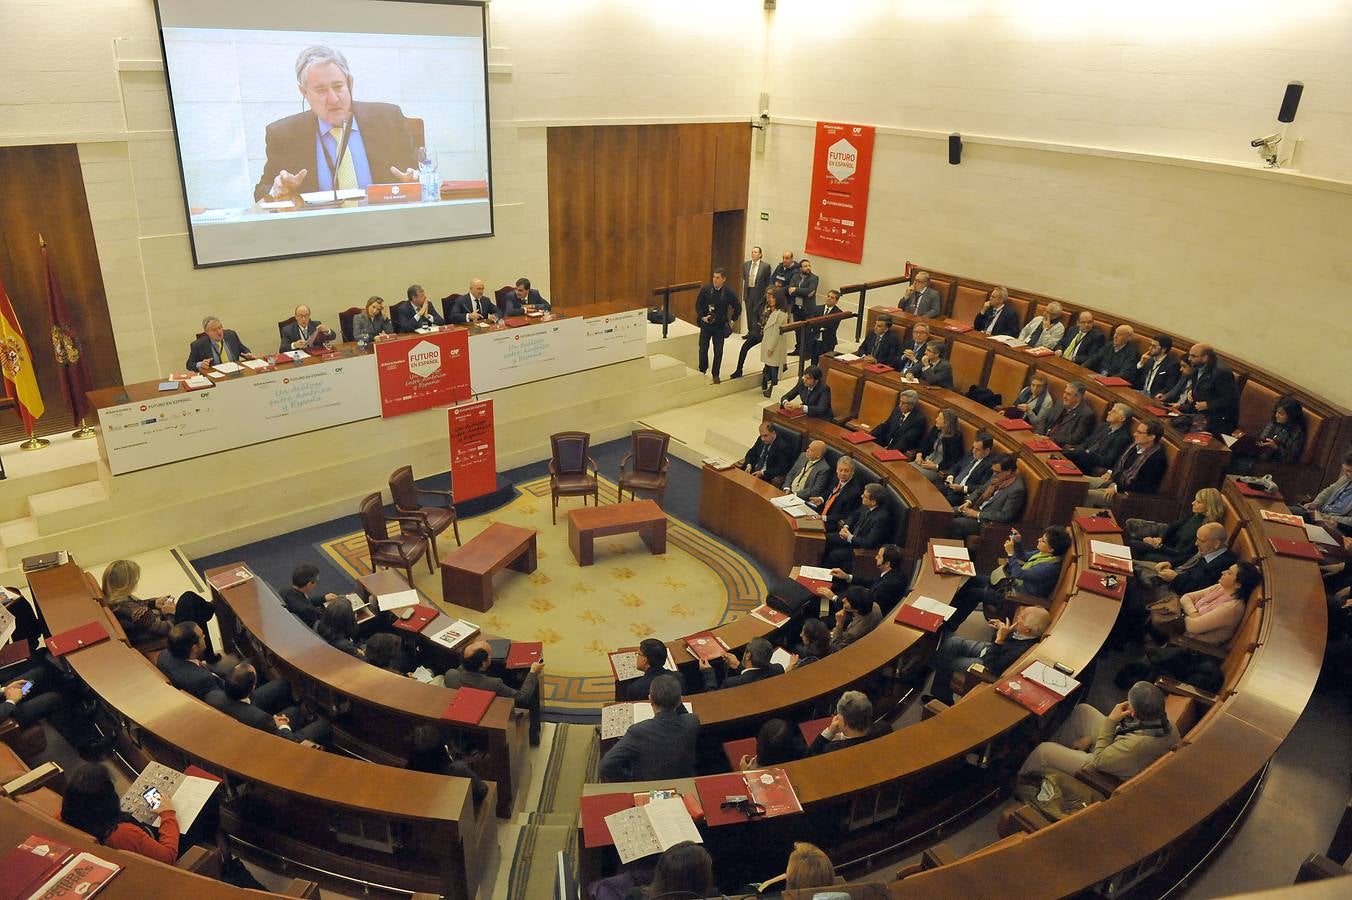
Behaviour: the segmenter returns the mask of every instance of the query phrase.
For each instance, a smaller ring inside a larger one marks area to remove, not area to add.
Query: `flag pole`
[[[95,429],[87,424],[85,417],[79,419],[79,426],[77,430],[71,433],[71,437],[78,440],[90,439],[95,437],[97,433]]]

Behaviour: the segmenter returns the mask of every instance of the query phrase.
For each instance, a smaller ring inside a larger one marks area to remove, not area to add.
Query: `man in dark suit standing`
[[[779,404],[782,408],[795,399],[801,398],[802,404],[808,416],[830,420],[833,416],[831,393],[823,378],[820,368],[814,365],[806,368],[797,384],[782,396]]]
[[[678,671],[665,668],[665,664],[669,656],[669,651],[663,642],[654,638],[646,638],[640,644],[637,656],[637,665],[643,674],[625,687],[626,700],[639,701],[648,699],[652,682],[663,675],[679,678]]]
[[[836,319],[822,324],[816,329],[811,350],[811,364],[816,365],[821,355],[833,352],[838,344],[838,328],[842,319]],[[829,316],[841,312],[838,303],[840,295],[839,291],[833,289],[827,292],[824,305],[813,310],[811,315],[815,317]]]
[[[1134,376],[1129,380],[1148,397],[1160,399],[1176,384],[1180,376],[1178,362],[1172,357],[1172,338],[1167,335],[1157,335],[1151,342],[1147,350],[1138,360]]]
[[[709,367],[709,350],[711,342],[713,347],[713,368],[712,379],[714,384],[721,384],[720,373],[724,339],[731,333],[731,326],[740,313],[739,305],[732,291],[726,285],[726,271],[722,268],[715,268],[712,274],[712,283],[703,286],[696,299],[695,311],[699,329],[699,353],[698,362],[700,374],[705,374]]]
[[[297,88],[310,109],[270,123],[266,130],[266,161],[254,194],[255,200],[278,199],[312,191],[365,188],[374,183],[418,181],[418,154],[401,109],[395,104],[353,101],[353,78],[345,56],[335,49],[314,45],[301,52],[296,63]]]
[[[752,246],[749,259],[742,264],[745,319],[748,329],[755,329],[765,302],[765,294],[771,282],[772,276],[771,266],[762,257],[762,247]]]
[[[999,335],[1015,337],[1019,334],[1021,326],[1017,312],[1007,302],[1007,291],[1004,287],[998,286],[991,290],[988,298],[975,318],[974,329],[989,335]]]
[[[1205,416],[1208,431],[1214,435],[1227,434],[1235,430],[1237,424],[1238,406],[1238,393],[1232,370],[1218,356],[1210,344],[1194,344],[1189,352],[1189,359],[1193,366],[1191,408],[1181,411],[1201,413]]]
[[[204,334],[194,340],[190,346],[190,351],[185,365],[188,370],[204,372],[213,365],[224,362],[237,363],[242,360],[250,360],[255,357],[242,342],[235,331],[223,328],[220,318],[210,314],[203,319],[202,327]]]
[[[1077,327],[1066,331],[1059,346],[1058,350],[1064,358],[1080,365],[1085,366],[1096,357],[1106,341],[1102,332],[1095,328],[1093,314],[1088,311],[1082,311],[1077,320]]]
[[[495,323],[498,319],[498,311],[491,298],[485,295],[485,285],[482,279],[476,278],[470,282],[468,293],[462,295],[455,300],[450,311],[450,321],[454,324],[477,324],[481,322]]]
[[[1091,434],[1096,423],[1096,416],[1092,408],[1084,401],[1085,385],[1081,382],[1069,382],[1064,389],[1062,397],[1063,407],[1048,429],[1047,436],[1063,447],[1073,447],[1082,444]]]
[[[305,350],[312,346],[322,346],[336,341],[338,337],[333,331],[320,322],[312,320],[310,308],[306,305],[302,304],[295,307],[294,314],[295,321],[282,328],[280,338],[279,353],[284,353],[290,350]]]
[[[799,321],[811,317],[816,305],[816,294],[819,284],[819,277],[812,272],[810,260],[804,258],[798,262],[798,269],[789,280],[787,291],[792,307],[792,320]],[[805,352],[800,338],[798,347],[789,354]]]
[[[686,710],[682,704],[680,683],[675,677],[664,675],[653,680],[649,696],[655,712],[654,718],[633,724],[600,761],[599,778],[604,782],[645,781],[692,777],[695,773],[696,748],[700,723],[698,716]]]
[[[886,493],[881,484],[874,482],[864,486],[858,507],[843,521],[838,521],[833,529],[831,522],[826,525],[826,546],[822,564],[846,570],[851,570],[855,549],[874,549],[882,546],[893,538],[895,530],[890,512],[885,501]]]
[[[421,285],[413,284],[407,289],[408,305],[396,304],[393,324],[396,333],[413,333],[423,328],[439,327],[445,325],[445,321],[432,303]]]
[[[699,664],[705,690],[713,690],[718,687],[728,688],[753,683],[785,672],[781,665],[770,662],[775,648],[767,639],[758,637],[749,641],[740,660],[730,652],[724,652],[723,657],[726,664],[726,674],[721,686],[716,682],[716,673],[708,661],[701,658]],[[731,672],[740,668],[740,672],[736,675]]]
[[[794,448],[787,439],[779,435],[769,424],[762,422],[759,427],[759,438],[747,452],[738,466],[763,481],[773,482],[778,478],[782,478],[794,461]]]
[[[940,318],[942,301],[938,291],[930,285],[930,276],[928,272],[920,271],[914,274],[908,290],[898,305],[903,311],[921,318]]]

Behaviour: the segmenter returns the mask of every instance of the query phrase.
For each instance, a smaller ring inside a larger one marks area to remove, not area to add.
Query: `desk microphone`
[[[330,173],[330,179],[335,201],[337,201],[338,187],[336,181],[336,174],[345,156],[352,127],[352,119],[349,115],[344,118],[341,138],[338,145],[336,159],[331,159],[325,146],[325,155]]]

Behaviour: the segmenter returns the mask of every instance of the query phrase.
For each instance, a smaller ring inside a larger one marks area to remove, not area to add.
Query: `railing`
[[[652,289],[652,296],[662,296],[663,319],[662,326],[662,335],[664,339],[668,336],[668,327],[671,316],[670,307],[672,294],[694,290],[698,290],[703,284],[699,281],[670,284]]]
[[[870,289],[887,287],[910,282],[910,275],[900,275],[864,283],[852,284],[844,286],[839,289],[842,301],[848,294],[859,293],[855,340],[861,339],[867,293]]]
[[[780,332],[805,332],[800,334],[798,364],[798,374],[801,379],[809,357],[816,355],[814,348],[816,342],[813,330],[831,322],[856,317],[858,313],[843,311],[797,321],[782,327]]]

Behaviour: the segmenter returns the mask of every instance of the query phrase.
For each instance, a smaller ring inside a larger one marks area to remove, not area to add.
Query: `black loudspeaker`
[[[1292,82],[1287,85],[1277,118],[1280,123],[1288,124],[1294,121],[1303,91],[1303,82]]]
[[[962,149],[962,142],[960,134],[956,133],[951,133],[948,139],[948,160],[951,165],[957,165],[961,163]]]

